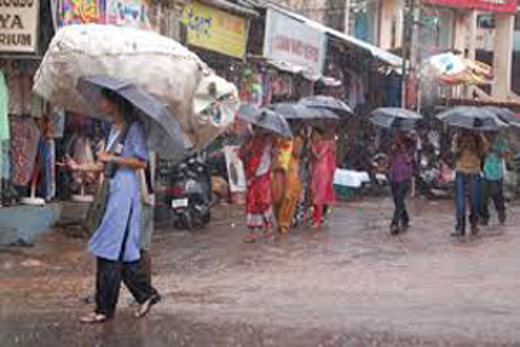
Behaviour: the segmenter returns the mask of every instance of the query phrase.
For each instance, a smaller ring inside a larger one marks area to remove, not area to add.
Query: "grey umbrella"
[[[93,105],[95,116],[104,120],[111,121],[95,109],[101,97],[102,90],[109,90],[114,92],[134,106],[134,112],[131,113],[143,124],[147,138],[148,149],[156,152],[164,158],[172,160],[182,160],[187,154],[187,150],[183,140],[183,136],[180,124],[174,119],[163,104],[146,92],[129,83],[107,76],[91,76],[79,78],[77,89],[87,101]]]
[[[321,109],[308,107],[301,104],[289,103],[279,103],[272,106],[271,109],[277,113],[281,115],[286,119],[291,120],[296,120],[311,121],[323,119],[340,120],[340,117],[334,112],[328,109],[324,108]]]
[[[495,113],[500,119],[501,120],[511,125],[512,126],[520,128],[520,118],[516,117],[515,112],[507,108],[501,107],[491,106],[487,106],[483,108],[485,109]]]
[[[243,104],[240,108],[237,116],[240,120],[251,123],[270,131],[278,134],[284,137],[292,137],[292,133],[289,125],[285,119],[281,115],[277,113],[272,110],[265,108],[260,108],[250,104]]]
[[[416,122],[422,119],[421,115],[413,111],[402,108],[397,108],[385,107],[383,108],[379,108],[370,113],[370,118],[371,122],[379,126],[386,128],[393,128],[407,130],[414,129]]]
[[[501,120],[496,113],[483,107],[459,106],[443,112],[437,116],[438,119],[452,126],[470,130],[489,131],[494,131],[509,127],[509,124]]]
[[[316,109],[324,109],[329,110],[337,114],[342,117],[346,117],[351,116],[354,114],[353,110],[344,102],[336,98],[330,96],[318,95],[316,96],[312,96],[301,99],[298,104],[311,108]]]

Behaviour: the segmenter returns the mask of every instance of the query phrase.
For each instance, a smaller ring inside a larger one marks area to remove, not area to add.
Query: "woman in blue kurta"
[[[115,164],[116,169],[113,175],[104,179],[110,179],[107,206],[100,226],[91,238],[90,245],[90,252],[97,257],[96,302],[96,308],[95,312],[83,318],[81,322],[90,323],[102,322],[113,317],[118,299],[120,286],[122,280],[141,306],[135,316],[141,317],[147,314],[151,306],[159,300],[159,295],[153,287],[139,264],[140,257],[141,193],[140,181],[138,171],[146,168],[148,157],[146,138],[142,124],[137,121],[132,121],[130,116],[132,108],[126,101],[114,93],[105,91],[98,108],[102,112],[110,117],[113,121],[105,152],[98,153],[99,164],[95,165],[91,170],[102,170],[107,163]]]

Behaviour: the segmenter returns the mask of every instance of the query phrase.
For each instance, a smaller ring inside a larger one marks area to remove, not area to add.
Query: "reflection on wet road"
[[[68,237],[58,231],[41,240],[33,249],[0,249],[0,346],[320,346],[381,346],[520,345],[520,285],[517,275],[520,270],[518,219],[512,216],[506,227],[492,226],[482,230],[481,236],[456,242],[449,237],[453,227],[453,204],[449,202],[430,202],[418,199],[412,203],[413,218],[411,231],[398,237],[389,236],[388,226],[392,210],[390,201],[366,199],[335,208],[330,228],[320,232],[301,228],[275,244],[242,244],[242,214],[229,208],[222,208],[221,217],[207,230],[190,233],[161,229],[154,235],[154,282],[165,298],[146,319],[137,321],[132,318],[131,301],[127,292],[122,295],[116,320],[101,326],[83,326],[76,322],[80,315],[90,310],[94,276],[93,261],[84,249],[86,240]]]

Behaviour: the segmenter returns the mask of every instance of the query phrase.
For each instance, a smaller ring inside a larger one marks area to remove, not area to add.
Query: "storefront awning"
[[[402,58],[383,49],[343,33],[312,20],[306,17],[272,4],[269,4],[268,7],[272,7],[288,16],[290,16],[299,21],[307,25],[323,32],[331,36],[339,39],[350,45],[367,52],[375,59],[380,61],[385,64],[398,69],[402,67],[403,62]]]
[[[229,11],[241,15],[248,17],[254,17],[260,14],[251,7],[244,4],[234,3],[229,1],[223,0],[203,0],[202,2],[208,5],[211,5],[221,9]]]

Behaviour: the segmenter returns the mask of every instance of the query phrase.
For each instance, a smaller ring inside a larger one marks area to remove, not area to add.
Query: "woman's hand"
[[[114,155],[111,154],[107,152],[103,151],[102,151],[97,154],[97,156],[99,161],[103,163],[106,163],[114,161]]]

